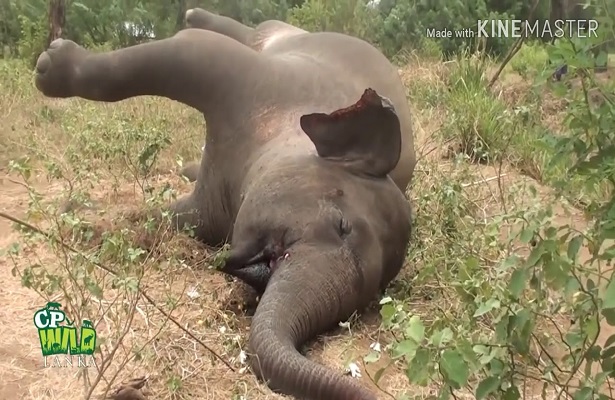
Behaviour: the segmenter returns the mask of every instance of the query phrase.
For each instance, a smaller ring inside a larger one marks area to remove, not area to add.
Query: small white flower
[[[246,372],[247,368],[248,367],[242,367],[239,369],[239,373],[243,374],[244,373]]]
[[[188,290],[187,295],[189,297],[192,299],[196,299],[196,298],[200,297],[200,295],[196,288],[190,288],[192,289]]]
[[[371,349],[377,352],[381,352],[381,347],[380,343],[376,342],[375,342],[370,345],[370,347]]]
[[[245,364],[247,357],[246,353],[242,350],[241,350],[239,354],[239,360],[241,364]]]
[[[219,328],[219,332],[223,334],[226,332],[226,327],[224,326],[222,326]]]
[[[353,362],[354,363],[350,363],[348,367],[348,371],[353,378],[360,378],[361,376],[360,370],[357,364]]]

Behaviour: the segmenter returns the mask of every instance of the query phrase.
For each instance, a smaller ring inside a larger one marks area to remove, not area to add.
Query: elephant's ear
[[[303,115],[300,119],[301,128],[313,142],[320,157],[337,162],[356,171],[375,177],[383,177],[393,170],[399,161],[401,150],[401,133],[400,122],[393,105],[390,100],[379,95],[375,90],[367,88],[358,102],[349,107],[335,111],[330,114],[318,113]]]

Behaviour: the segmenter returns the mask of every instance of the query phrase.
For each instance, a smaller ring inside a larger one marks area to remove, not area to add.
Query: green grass
[[[465,55],[447,63],[445,67],[434,66],[433,77],[427,81],[411,81],[409,88],[417,105],[423,108],[436,109],[445,115],[439,130],[443,142],[451,145],[452,154],[466,154],[472,162],[497,165],[503,162],[514,167],[520,172],[543,184],[555,186],[563,181],[567,182],[568,188],[564,194],[575,204],[582,207],[592,199],[607,199],[610,193],[603,184],[596,187],[588,187],[583,177],[568,176],[563,173],[574,161],[570,158],[562,160],[558,165],[550,165],[555,155],[554,139],[565,133],[566,101],[555,98],[554,91],[567,83],[552,84],[543,79],[544,73],[545,51],[537,45],[527,45],[510,62],[518,65],[533,66],[524,69],[527,78],[519,79],[519,75],[506,67],[493,89],[487,86],[497,67],[497,62],[486,57]],[[571,92],[570,96],[582,96],[582,91]],[[508,101],[514,94],[519,98]],[[549,114],[548,108],[554,109],[553,113]]]

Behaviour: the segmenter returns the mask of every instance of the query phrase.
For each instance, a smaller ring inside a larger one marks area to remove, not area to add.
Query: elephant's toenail
[[[186,11],[185,15],[185,19],[186,25],[190,25],[190,21],[191,17],[194,13],[194,9],[190,9]]]
[[[46,52],[42,52],[44,53],[40,54],[37,60],[36,67],[36,71],[39,73],[44,73],[49,69],[51,62],[51,60],[48,53]]]
[[[56,39],[50,43],[49,47],[53,49],[58,47],[62,44],[63,40],[62,38],[57,38],[59,39]]]

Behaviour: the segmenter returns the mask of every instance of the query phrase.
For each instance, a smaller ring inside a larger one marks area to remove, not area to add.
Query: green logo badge
[[[34,315],[34,324],[38,331],[42,354],[44,357],[58,355],[92,355],[95,349],[97,336],[95,330],[92,326],[91,322],[87,320],[83,320],[80,330],[79,335],[77,335],[77,329],[74,325],[73,321],[69,320],[65,312],[61,310],[61,304],[53,302],[49,302],[45,307],[37,311]]]

